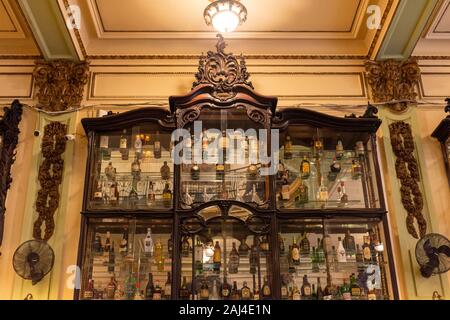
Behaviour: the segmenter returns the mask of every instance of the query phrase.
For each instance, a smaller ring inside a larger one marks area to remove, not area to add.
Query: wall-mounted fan
[[[13,259],[13,266],[16,273],[23,278],[27,280],[31,280],[33,285],[35,285],[41,281],[53,268],[55,256],[53,250],[46,242],[37,240],[32,240],[21,244],[14,254]]]
[[[434,275],[445,273],[450,270],[450,241],[445,237],[439,234],[429,234],[418,241],[415,252],[417,261],[420,266],[421,275],[428,278]]]

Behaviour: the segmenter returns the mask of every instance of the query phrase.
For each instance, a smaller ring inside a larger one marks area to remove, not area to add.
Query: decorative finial
[[[368,102],[368,105],[366,110],[364,114],[361,118],[379,118],[376,116],[378,113],[378,108],[370,104],[370,102]]]
[[[224,51],[227,45],[224,40],[224,38],[219,32],[216,37],[218,38],[218,43],[216,44],[217,52],[220,53],[225,54]]]

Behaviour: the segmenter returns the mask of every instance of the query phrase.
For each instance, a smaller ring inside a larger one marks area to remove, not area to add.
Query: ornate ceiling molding
[[[368,61],[366,64],[366,74],[372,93],[373,100],[377,103],[385,103],[396,111],[402,111],[406,110],[407,106],[405,103],[397,103],[401,100],[416,100],[418,93],[418,87],[421,75],[420,69],[416,60],[410,58],[409,60],[403,61],[388,60],[379,62],[373,61]]]
[[[244,57],[241,55],[239,59],[231,53],[229,54],[224,52],[226,44],[222,35],[218,34],[218,42],[216,46],[217,50],[217,54],[211,51],[208,52],[207,56],[201,56],[199,63],[199,68],[198,72],[195,76],[197,80],[193,85],[193,88],[204,84],[208,84],[214,86],[214,91],[213,96],[221,100],[227,100],[233,98],[235,94],[232,89],[237,85],[246,85],[253,89],[254,89],[252,83],[248,81],[250,75],[249,75]]]
[[[36,93],[39,103],[38,107],[50,112],[63,111],[72,108],[76,108],[80,106],[83,96],[85,87],[88,81],[89,69],[89,64],[86,62],[75,62],[63,60],[58,60],[50,62],[42,61],[37,61],[33,76],[34,76]]]

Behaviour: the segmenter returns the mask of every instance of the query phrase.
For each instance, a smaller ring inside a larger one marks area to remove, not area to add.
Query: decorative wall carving
[[[420,69],[417,63],[414,59],[410,59],[402,62],[392,60],[380,61],[382,62],[368,61],[366,64],[366,73],[370,87],[371,85],[373,100],[378,103],[387,103],[398,100],[414,100],[418,97],[417,88],[420,78]],[[407,106],[405,103],[391,103],[390,106],[396,111],[402,111],[406,110]]]
[[[18,137],[20,133],[19,126],[22,117],[23,107],[18,100],[15,100],[10,108],[4,108],[4,115],[2,120],[0,120],[0,129],[3,143],[0,149],[0,247],[2,244],[6,207],[6,199],[8,190],[12,182],[10,171],[12,166],[15,161],[15,152],[18,142]]]
[[[399,121],[389,125],[392,147],[396,158],[396,170],[397,176],[401,183],[401,197],[403,205],[408,214],[406,219],[407,229],[410,235],[417,239],[424,237],[427,232],[427,223],[423,215],[424,201],[419,185],[420,179],[419,167],[414,155],[415,147],[412,133],[411,126],[403,121]],[[419,234],[417,232],[415,222],[417,222]]]
[[[88,81],[89,65],[87,62],[76,62],[61,60],[49,62],[43,61],[37,61],[35,69],[33,73],[39,105],[44,110],[53,112],[58,111],[63,111],[72,108],[79,107],[83,98],[84,88]]]
[[[67,126],[59,122],[53,122],[44,127],[44,135],[41,148],[44,160],[40,167],[38,177],[41,187],[36,200],[36,210],[39,214],[38,218],[34,224],[33,235],[34,239],[47,241],[52,237],[55,228],[54,215],[59,206],[60,195],[59,188],[63,177],[64,161],[61,156],[65,152],[66,146],[66,141],[65,137],[67,130]],[[43,238],[42,236],[42,227],[45,222],[45,230]]]
[[[218,42],[216,46],[218,52],[216,53],[209,51],[206,56],[201,56],[199,63],[199,70],[196,76],[197,81],[193,85],[194,89],[197,86],[204,84],[210,84],[214,86],[214,91],[213,96],[223,101],[228,100],[234,97],[233,87],[238,84],[250,86],[253,90],[252,84],[248,80],[250,76],[247,70],[245,59],[242,55],[239,60],[235,55],[225,53],[226,44],[222,35],[218,34]]]

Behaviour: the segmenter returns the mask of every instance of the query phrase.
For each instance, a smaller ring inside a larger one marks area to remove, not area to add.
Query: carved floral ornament
[[[388,60],[379,62],[373,61],[368,61],[366,64],[366,73],[369,84],[372,90],[372,97],[375,103],[385,103],[396,111],[404,111],[408,108],[406,103],[398,103],[397,101],[405,100],[414,101],[418,95],[417,90],[420,78],[420,69],[417,63],[413,58],[402,62],[400,61]]]
[[[71,108],[79,107],[83,98],[84,89],[88,81],[89,65],[87,62],[76,62],[60,60],[50,62],[42,61],[37,61],[35,69],[33,74],[35,82],[36,93],[40,108],[51,112],[64,111]]]
[[[254,89],[252,83],[248,81],[250,76],[247,70],[246,63],[242,54],[239,60],[235,55],[226,53],[224,51],[226,44],[222,35],[218,34],[218,42],[216,46],[217,50],[216,53],[209,51],[206,56],[202,55],[199,62],[199,69],[196,75],[197,81],[193,83],[193,88],[203,84],[210,84],[214,86],[214,97],[223,101],[231,99],[236,95],[233,91],[233,87],[236,85],[246,85]]]

